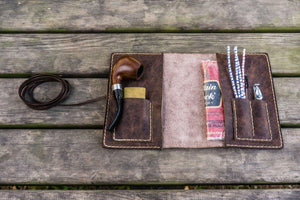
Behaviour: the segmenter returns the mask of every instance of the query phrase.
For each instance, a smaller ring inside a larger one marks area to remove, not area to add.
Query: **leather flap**
[[[246,54],[245,73],[248,78],[247,99],[234,99],[233,91],[231,85],[227,64],[227,54],[217,54],[217,59],[220,76],[220,81],[224,103],[225,121],[225,145],[228,147],[262,148],[271,149],[282,148],[283,146],[282,136],[279,122],[277,105],[275,95],[269,58],[266,53],[260,53],[256,54]],[[255,100],[253,89],[253,85],[258,83],[263,96],[263,100]],[[232,54],[231,59],[231,63],[234,63],[234,57]],[[239,55],[240,61],[243,55]],[[235,74],[234,67],[233,69],[232,69]]]
[[[111,64],[110,75],[113,66],[118,59],[124,56],[131,56],[137,59],[143,63],[145,68],[143,77],[139,80],[123,80],[122,83],[123,87],[142,87],[146,88],[146,99],[125,99],[124,103],[124,107],[121,119],[114,131],[109,131],[108,128],[115,116],[117,111],[117,106],[111,88],[111,78],[109,79],[108,88],[108,94],[105,121],[105,125],[103,134],[103,146],[109,148],[155,148],[161,148],[162,144],[162,120],[161,116],[162,100],[162,87],[163,65],[163,58],[162,54],[137,54],[113,53],[111,59]]]

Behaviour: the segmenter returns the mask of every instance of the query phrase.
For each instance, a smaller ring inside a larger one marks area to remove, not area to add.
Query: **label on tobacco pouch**
[[[223,140],[225,135],[224,114],[224,108],[220,86],[219,81],[219,73],[217,63],[216,61],[206,61],[202,63],[202,68],[204,84],[204,94],[206,109],[206,120],[207,140]]]

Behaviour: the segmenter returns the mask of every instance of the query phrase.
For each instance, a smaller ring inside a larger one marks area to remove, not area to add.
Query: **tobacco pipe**
[[[123,57],[122,57],[114,64],[111,75],[112,85],[112,90],[114,94],[115,98],[117,102],[117,113],[113,121],[109,127],[109,131],[112,131],[118,122],[122,113],[122,104],[123,94],[122,81],[125,80],[131,79],[132,80],[138,80],[143,76],[144,70],[144,65],[138,60],[137,59],[130,56],[125,56]]]

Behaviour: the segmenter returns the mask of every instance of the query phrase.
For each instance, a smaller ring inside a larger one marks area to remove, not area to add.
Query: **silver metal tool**
[[[261,91],[259,87],[260,84],[254,84],[253,88],[254,92],[255,99],[260,100],[264,99],[263,98],[262,92]]]

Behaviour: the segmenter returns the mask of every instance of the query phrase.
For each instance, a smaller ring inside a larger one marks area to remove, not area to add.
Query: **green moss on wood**
[[[110,27],[104,30],[90,29],[83,30],[79,30],[63,29],[65,28],[59,29],[55,29],[33,30],[29,30],[7,29],[0,29],[0,34],[8,34],[29,33],[66,33],[64,34],[73,33],[130,33],[300,33],[300,27],[296,26],[280,27],[259,27],[251,29],[241,29],[237,28],[229,29],[200,29],[196,27],[190,28],[170,26],[154,27],[141,26],[139,27],[131,27],[127,28],[121,27]]]
[[[61,125],[49,124],[24,124],[18,125],[20,124],[14,124],[10,125],[0,124],[0,129],[103,129],[103,125],[83,125],[65,124]]]

